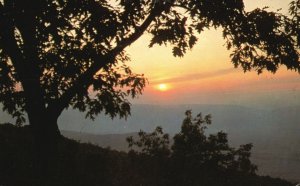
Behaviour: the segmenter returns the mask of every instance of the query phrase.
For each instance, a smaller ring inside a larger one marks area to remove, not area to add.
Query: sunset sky
[[[150,37],[146,35],[141,38],[128,49],[131,59],[130,65],[136,73],[143,73],[149,79],[149,84],[142,95],[132,103],[171,104],[185,104],[192,103],[196,104],[200,103],[211,104],[233,104],[255,106],[292,105],[296,105],[300,103],[300,76],[297,72],[287,71],[283,65],[275,75],[267,72],[259,75],[255,72],[250,72],[244,73],[241,68],[235,69],[229,58],[230,51],[227,51],[224,45],[225,41],[222,38],[221,30],[216,30],[212,29],[204,32],[200,35],[197,45],[182,58],[176,58],[172,56],[171,47],[159,46],[155,46],[149,50],[148,46]],[[269,6],[273,10],[282,8],[281,12],[287,13],[289,0],[246,0],[245,5],[247,10],[251,10],[257,7]]]

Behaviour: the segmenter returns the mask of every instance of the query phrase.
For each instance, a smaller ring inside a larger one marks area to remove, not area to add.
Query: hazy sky
[[[297,72],[288,71],[283,67],[274,75],[270,73],[266,72],[260,75],[255,72],[244,73],[241,68],[235,69],[231,63],[229,57],[230,51],[227,51],[224,45],[224,41],[220,30],[211,29],[206,31],[201,34],[197,45],[182,58],[176,58],[172,56],[172,52],[170,47],[160,46],[155,46],[150,49],[146,46],[149,44],[149,36],[145,35],[128,49],[132,61],[130,65],[135,72],[145,74],[149,81],[149,85],[146,88],[143,95],[139,99],[132,101],[136,103],[173,104],[196,103],[227,104],[236,104],[254,106],[258,105],[263,106],[282,105],[287,106],[292,104],[296,105],[300,103],[300,76]],[[247,10],[251,10],[257,7],[261,7],[268,6],[274,10],[281,8],[283,13],[287,12],[289,0],[246,0],[245,5]],[[158,89],[160,84],[165,84],[168,88],[162,87],[164,91]]]

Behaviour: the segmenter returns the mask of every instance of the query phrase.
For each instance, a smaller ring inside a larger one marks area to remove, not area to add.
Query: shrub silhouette
[[[252,144],[244,144],[237,148],[229,147],[227,134],[221,131],[216,134],[205,134],[207,126],[211,124],[211,115],[207,115],[203,117],[201,113],[194,118],[190,109],[185,114],[186,116],[182,124],[180,132],[173,137],[173,143],[170,148],[169,135],[164,133],[161,127],[157,127],[152,133],[147,133],[140,130],[139,136],[136,140],[131,137],[127,138],[131,150],[129,154],[131,158],[133,167],[143,180],[140,180],[142,185],[170,185],[174,186],[193,185],[202,185],[213,186],[226,185],[230,186],[235,185],[256,185],[258,182],[258,177],[256,174],[257,166],[252,163],[250,159]]]

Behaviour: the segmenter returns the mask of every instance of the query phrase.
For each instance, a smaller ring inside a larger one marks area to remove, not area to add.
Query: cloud
[[[181,82],[192,81],[196,80],[205,79],[222,76],[224,75],[231,74],[237,72],[236,69],[232,68],[227,68],[229,69],[223,69],[215,71],[203,73],[198,73],[188,74],[181,76],[167,78],[163,78],[149,79],[150,83],[154,84],[165,83],[177,83]]]

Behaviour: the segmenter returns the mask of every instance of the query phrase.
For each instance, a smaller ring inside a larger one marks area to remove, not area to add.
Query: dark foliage
[[[139,132],[139,139],[135,140],[131,137],[128,138],[129,146],[133,149],[128,153],[133,163],[133,167],[143,180],[136,179],[144,185],[160,185],[181,186],[185,185],[222,186],[236,186],[241,185],[245,186],[264,185],[289,185],[289,182],[279,181],[269,178],[258,177],[255,172],[258,168],[251,163],[250,159],[252,144],[245,144],[236,149],[229,146],[226,133],[222,132],[208,135],[204,133],[207,125],[211,124],[211,115],[203,117],[200,113],[194,119],[190,110],[186,112],[186,117],[183,122],[180,132],[174,136],[174,142],[170,149],[169,142],[169,138],[168,134],[164,134],[161,127],[157,127],[154,132],[148,134],[144,132]]]

